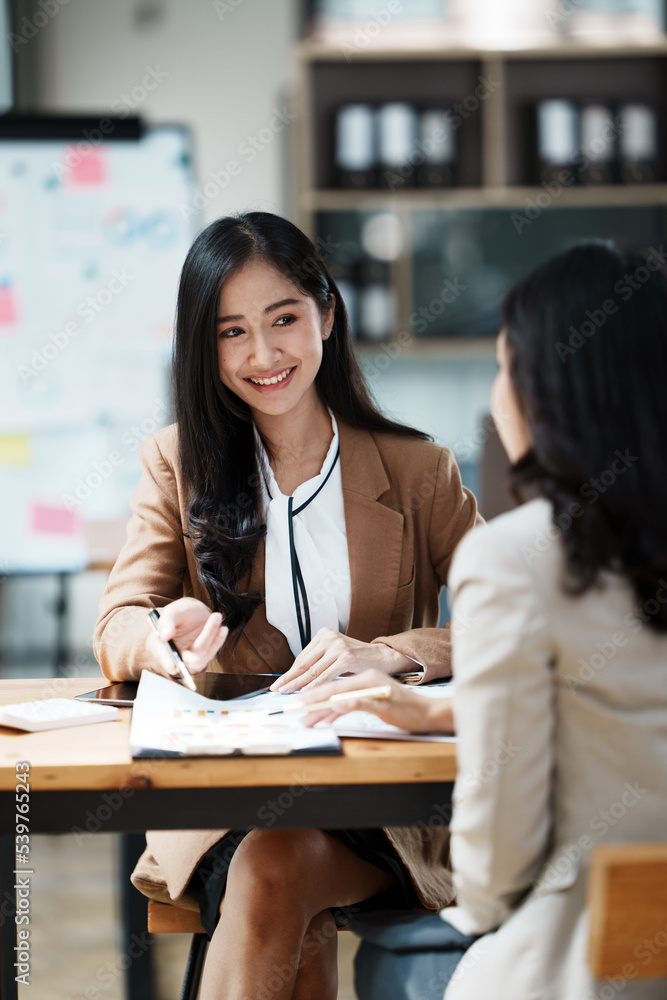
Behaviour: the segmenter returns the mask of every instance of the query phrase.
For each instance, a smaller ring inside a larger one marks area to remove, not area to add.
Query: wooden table
[[[15,860],[16,806],[17,764],[28,761],[30,791],[27,824],[31,833],[88,832],[144,833],[146,829],[170,829],[189,828],[246,827],[305,828],[309,827],[350,828],[435,824],[448,821],[455,767],[455,745],[357,739],[343,739],[343,756],[248,758],[193,758],[131,759],[128,748],[129,710],[121,709],[119,721],[30,734],[0,727],[0,897],[4,919],[0,918],[1,1000],[15,1000],[13,894]],[[76,679],[0,680],[0,704],[51,697],[69,697],[100,686],[100,678]],[[148,992],[130,979],[127,994],[148,1000]],[[135,915],[129,905],[126,927],[128,941]],[[135,961],[129,968],[133,978],[140,974]]]

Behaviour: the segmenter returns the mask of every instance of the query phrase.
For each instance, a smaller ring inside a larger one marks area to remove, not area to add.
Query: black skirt
[[[345,907],[331,907],[331,912],[337,926],[346,926],[353,917],[361,913],[389,909],[412,909],[420,903],[408,873],[382,829],[365,830],[327,830],[323,831],[341,842],[363,860],[386,872],[394,877],[394,881],[388,888],[361,902]],[[210,939],[219,919],[220,904],[225,891],[229,865],[236,850],[248,831],[230,831],[204,855],[194,872],[186,891],[199,905],[202,925]]]

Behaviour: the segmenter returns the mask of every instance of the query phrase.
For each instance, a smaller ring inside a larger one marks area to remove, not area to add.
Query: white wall
[[[28,57],[31,46],[37,63],[32,111],[94,113],[117,110],[124,94],[140,98],[136,112],[152,123],[183,123],[192,127],[198,176],[206,182],[234,159],[241,170],[206,206],[204,223],[227,213],[252,208],[287,213],[285,155],[289,127],[276,118],[275,109],[283,113],[288,97],[289,49],[297,33],[298,0],[67,0],[19,53],[20,60]],[[166,75],[141,101],[142,82],[150,68]],[[264,128],[262,147],[251,160],[247,136],[257,137]]]

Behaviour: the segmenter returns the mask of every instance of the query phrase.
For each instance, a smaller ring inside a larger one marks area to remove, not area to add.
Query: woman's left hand
[[[376,670],[368,670],[358,675],[318,687],[316,691],[311,689],[299,695],[299,701],[304,703],[320,701],[349,691],[350,697],[336,704],[335,709],[328,708],[317,710],[303,717],[304,724],[312,726],[321,721],[332,722],[339,717],[353,711],[367,711],[373,713],[385,722],[414,733],[453,732],[452,702],[450,698],[436,699],[424,697],[411,688],[400,683]],[[358,697],[354,693],[361,689],[389,684],[392,695],[386,700]]]
[[[388,676],[415,667],[414,661],[383,643],[366,643],[326,627],[319,629],[309,644],[299,653],[290,669],[271,685],[271,690],[286,694],[330,681],[343,673],[356,673],[373,668]]]

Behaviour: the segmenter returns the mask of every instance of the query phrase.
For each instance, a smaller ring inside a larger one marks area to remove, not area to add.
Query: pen
[[[386,701],[390,699],[392,690],[390,684],[345,692],[339,692],[324,700],[310,703],[295,701],[283,709],[267,712],[268,715],[284,714],[305,711],[309,712],[327,708],[334,708],[337,703],[359,698],[369,698]]]
[[[164,640],[160,638],[158,625],[159,619],[159,613],[155,608],[148,612],[148,618],[156,633],[160,639],[168,649],[177,668],[182,681],[191,691],[196,691],[196,687],[192,677],[184,663],[178,650],[173,640]]]

